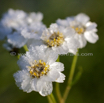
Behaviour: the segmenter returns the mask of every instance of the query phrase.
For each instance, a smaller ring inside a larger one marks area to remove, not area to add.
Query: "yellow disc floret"
[[[36,61],[36,59],[33,64],[31,64],[33,65],[28,67],[29,69],[30,74],[33,78],[38,77],[36,78],[40,78],[40,76],[46,75],[48,73],[49,69],[49,65],[47,65],[44,61],[40,60]]]
[[[80,27],[74,26],[76,27],[71,27],[74,28],[75,31],[79,34],[83,34],[85,32],[85,28],[84,27]]]
[[[61,45],[61,43],[62,45],[64,41],[64,37],[62,33],[58,32],[54,32],[49,38],[49,39],[45,41],[45,42],[48,47],[52,47],[56,46],[56,47]]]

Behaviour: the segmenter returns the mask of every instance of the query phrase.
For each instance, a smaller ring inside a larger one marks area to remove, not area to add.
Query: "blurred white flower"
[[[99,38],[97,34],[96,35],[97,29],[96,30],[97,24],[89,21],[90,19],[88,16],[82,13],[80,14],[76,15],[78,16],[73,17],[69,17],[64,20],[59,19],[57,20],[57,24],[62,26],[65,27],[72,27],[75,31],[76,33],[75,38],[78,40],[80,44],[79,48],[82,48],[86,46],[87,41],[91,43],[95,43],[98,39]]]
[[[6,27],[13,28],[14,29],[18,29],[20,27],[25,25],[25,21],[24,21],[27,16],[27,15],[24,11],[20,10],[17,10],[9,9],[7,13],[4,14],[1,20],[2,24]]]
[[[19,48],[20,48],[26,44],[26,43],[30,45],[32,43],[29,41],[33,41],[35,39],[39,39],[41,35],[43,30],[46,28],[44,24],[40,21],[43,19],[43,14],[39,12],[37,13],[33,12],[29,14],[24,12],[25,11],[19,10],[17,10],[9,9],[2,17],[0,25],[0,40],[5,39],[3,38],[7,37],[7,40],[5,40],[9,43],[5,43],[11,45],[14,47]],[[31,39],[33,40],[30,40]]]
[[[29,16],[26,18],[26,20],[29,24],[39,22],[41,22],[43,18],[43,14],[39,12],[37,13],[33,12],[27,15]]]
[[[58,56],[55,52],[51,51],[51,52],[45,50],[47,49],[43,46],[38,46],[36,47],[30,47],[32,48],[28,50],[30,51],[25,53],[27,54],[22,56],[21,57],[18,62],[18,64],[21,70],[14,74],[14,76],[17,86],[24,91],[28,93],[32,91],[36,91],[40,93],[42,96],[46,96],[50,94],[51,94],[51,93],[53,89],[52,82],[57,82],[62,83],[65,79],[65,75],[61,73],[64,69],[64,65],[63,64],[59,62],[54,62],[57,60]]]
[[[32,23],[31,25],[24,27],[21,31],[21,35],[27,39],[40,39],[41,36],[43,31],[46,27],[42,22],[38,22],[36,23]]]
[[[51,27],[43,31],[41,38],[43,40],[40,40],[40,45],[45,45],[50,52],[51,50],[54,51],[59,54],[68,54],[66,53],[70,52],[75,54],[77,51],[78,45],[78,41],[74,38],[75,32],[72,28],[68,27],[69,28],[64,28],[59,26],[56,24],[52,24],[49,26]],[[36,43],[32,44],[35,46],[38,44]],[[39,45],[39,40],[38,43]]]

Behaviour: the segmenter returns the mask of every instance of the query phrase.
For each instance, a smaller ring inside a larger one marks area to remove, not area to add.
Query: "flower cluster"
[[[96,34],[97,30],[97,28],[96,30],[97,24],[89,21],[89,17],[87,15],[83,14],[78,14],[77,16],[69,17],[63,20],[59,19],[55,22],[57,23],[52,23],[48,28],[44,25],[42,21],[43,17],[43,14],[39,12],[37,13],[33,12],[31,13],[27,13],[21,10],[17,10],[9,9],[2,17],[0,23],[0,40],[4,40],[7,42],[6,43],[2,45],[9,51],[11,51],[16,50],[21,48],[25,45],[27,45],[28,49],[28,50],[25,55],[21,56],[19,60],[18,59],[18,64],[20,68],[20,70],[16,73],[14,75],[15,80],[18,87],[24,91],[28,93],[32,91],[36,91],[40,93],[43,97],[44,96],[50,95],[53,89],[52,82],[57,82],[62,83],[65,79],[65,75],[60,72],[64,71],[64,66],[61,62],[56,62],[58,55],[63,54],[71,53],[76,54],[78,48],[82,48],[86,46],[87,41],[91,43],[95,43],[98,39],[98,35]]]
[[[6,42],[3,46],[8,50],[11,51],[15,48],[20,48],[22,47],[30,41],[32,40],[30,39],[36,39],[40,37],[38,36],[40,36],[42,32],[46,27],[42,22],[43,16],[43,14],[39,12],[37,13],[31,12],[33,13],[25,13],[25,12],[21,10],[17,10],[9,9],[8,12],[3,15],[0,22],[0,40],[2,40],[6,38]]]

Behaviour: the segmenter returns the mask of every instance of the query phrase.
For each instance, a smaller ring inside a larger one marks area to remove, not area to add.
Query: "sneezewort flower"
[[[47,47],[47,50],[52,51],[50,50],[54,51],[59,54],[68,54],[66,53],[70,52],[75,54],[77,51],[78,46],[78,42],[74,37],[75,33],[73,29],[69,27],[67,28],[62,27],[57,25],[58,24],[51,24],[49,28],[44,30],[41,37],[42,40],[39,42],[39,40],[38,42],[38,46],[40,42],[40,44],[41,45],[43,45]],[[35,46],[37,45],[37,43],[33,43],[35,44],[31,44]]]
[[[20,10],[17,10],[9,9],[8,12],[5,13],[2,18],[1,21],[3,25],[3,26],[8,27],[13,29],[17,29],[21,26],[24,26],[25,25],[25,21],[24,21],[27,16],[27,15],[24,11]]]
[[[91,19],[88,17],[88,16],[82,13],[81,14],[77,14],[79,15],[73,17],[69,17],[64,20],[59,19],[57,20],[57,24],[62,26],[65,27],[70,27],[74,29],[76,33],[75,38],[79,41],[80,45],[79,48],[82,48],[86,46],[87,42],[87,41],[91,43],[95,43],[98,39],[99,38],[97,34],[96,35],[97,30],[97,28],[96,30],[97,24],[93,22],[88,21]]]
[[[62,83],[65,79],[65,75],[62,73],[60,73],[64,70],[64,66],[63,64],[59,62],[54,62],[56,61],[58,56],[55,52],[51,51],[51,52],[45,50],[47,49],[43,46],[38,46],[40,47],[36,46],[38,47],[32,47],[28,50],[30,51],[25,53],[27,54],[22,56],[21,57],[18,62],[18,64],[21,70],[14,74],[14,76],[17,86],[25,92],[30,93],[28,92],[35,91],[39,92],[42,96],[46,96],[50,94],[51,94],[51,93],[53,89],[52,82],[57,82]]]
[[[24,27],[29,25],[33,23],[41,22],[43,18],[43,14],[39,12],[37,13],[33,12],[31,13],[27,13],[21,10],[16,10],[10,9],[2,16],[1,21],[3,25],[3,26],[11,28],[14,30],[18,30],[20,27]]]
[[[2,40],[7,37],[7,40],[6,40],[8,43],[3,44],[7,46],[3,46],[6,48],[13,47],[20,48],[26,44],[26,42],[29,46],[32,41],[32,40],[29,39],[39,39],[45,26],[41,21],[43,18],[43,14],[39,12],[37,13],[33,12],[31,13],[27,13],[21,10],[17,10],[9,9],[2,17],[0,23],[0,40]],[[10,47],[7,47],[8,46]]]

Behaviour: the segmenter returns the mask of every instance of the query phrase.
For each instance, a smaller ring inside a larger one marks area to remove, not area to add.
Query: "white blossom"
[[[86,46],[87,42],[87,41],[91,43],[95,43],[98,39],[99,38],[97,34],[96,35],[97,30],[97,28],[96,30],[97,24],[93,22],[88,21],[91,19],[88,17],[88,16],[82,13],[81,14],[77,14],[79,15],[73,17],[69,17],[64,20],[59,19],[57,20],[57,24],[62,26],[65,27],[71,27],[75,30],[76,34],[75,37],[79,42],[80,44],[79,48],[82,48]]]
[[[26,19],[26,20],[29,24],[39,22],[41,22],[43,18],[43,14],[39,12],[37,13],[33,12],[29,14],[28,15]]]
[[[4,14],[1,20],[2,24],[6,27],[12,28],[13,29],[17,29],[22,26],[27,25],[25,23],[25,19],[27,16],[27,15],[24,11],[20,10],[17,10],[9,9],[7,13]]]
[[[17,86],[25,92],[30,93],[28,92],[35,91],[39,92],[42,96],[46,96],[50,94],[51,94],[51,93],[53,89],[52,82],[57,82],[62,83],[65,79],[65,75],[61,73],[64,69],[64,65],[63,64],[59,62],[55,62],[57,59],[58,55],[56,53],[52,51],[53,52],[46,51],[46,48],[43,46],[39,46],[35,47],[31,47],[31,49],[29,49],[29,52],[26,52],[26,55],[21,56],[18,62],[18,64],[21,70],[14,74],[14,76]]]
[[[70,52],[75,54],[77,51],[78,46],[78,42],[74,37],[75,33],[73,29],[69,27],[70,28],[67,28],[61,27],[56,24],[52,24],[51,23],[50,28],[44,30],[41,37],[42,40],[38,41],[37,42],[36,44],[35,40],[33,44],[30,45],[37,46],[37,44],[39,45],[45,45],[48,51],[52,51],[51,50],[56,52],[58,54],[68,54],[66,53]]]

